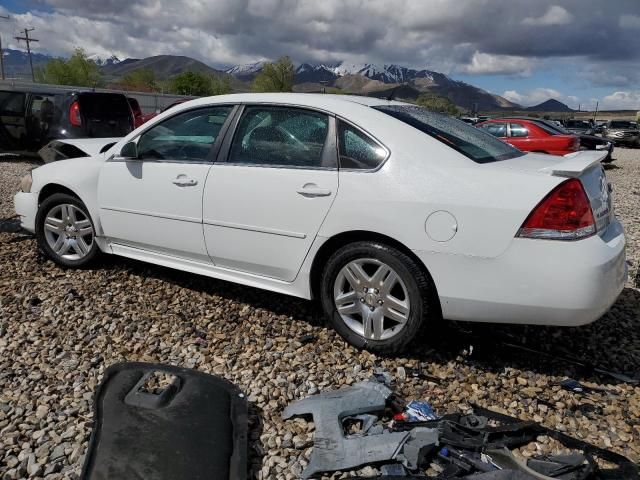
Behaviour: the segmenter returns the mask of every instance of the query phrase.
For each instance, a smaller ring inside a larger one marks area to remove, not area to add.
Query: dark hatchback
[[[134,117],[126,96],[118,93],[100,92],[85,92],[0,90],[0,151],[35,151],[53,139],[122,137],[134,129]]]

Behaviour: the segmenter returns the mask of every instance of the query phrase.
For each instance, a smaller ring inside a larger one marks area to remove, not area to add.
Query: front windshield
[[[524,153],[481,129],[476,128],[462,121],[444,114],[431,111],[418,106],[408,105],[391,105],[372,107],[375,109],[385,113],[429,135],[478,163],[486,163],[513,158],[524,155]]]

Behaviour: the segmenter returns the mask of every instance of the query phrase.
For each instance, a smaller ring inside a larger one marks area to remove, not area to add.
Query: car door
[[[99,176],[98,195],[101,221],[104,233],[112,243],[206,263],[211,263],[204,242],[202,227],[202,199],[205,182],[215,154],[219,148],[230,118],[233,106],[209,106],[181,112],[149,128],[134,140],[137,146],[137,156],[133,158],[113,157],[105,162]]]
[[[335,119],[327,114],[300,108],[263,105],[246,105],[238,118],[234,136],[230,136],[223,157],[210,170],[205,189],[203,203],[203,218],[206,246],[216,266],[288,281],[294,280],[315,237],[337,194],[338,186],[337,155],[335,141]]]

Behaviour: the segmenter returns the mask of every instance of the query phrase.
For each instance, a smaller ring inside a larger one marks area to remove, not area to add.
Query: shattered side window
[[[338,128],[340,163],[340,168],[345,169],[358,169],[371,170],[376,168],[386,159],[387,151],[367,135],[355,128],[341,121]]]
[[[245,108],[234,136],[229,156],[229,163],[279,167],[318,168],[323,166],[323,151],[328,132],[328,118],[325,114],[299,108],[260,106],[250,106]]]

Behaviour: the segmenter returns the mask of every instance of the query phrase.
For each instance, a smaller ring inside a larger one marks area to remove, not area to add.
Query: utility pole
[[[2,43],[1,36],[0,37],[0,66],[1,76],[2,80],[5,80],[4,61],[4,55],[2,47]],[[4,16],[0,15],[0,19],[6,19],[6,20],[10,19],[10,15]]]
[[[32,80],[35,84],[35,76],[33,67],[32,58],[30,47],[30,42],[37,42],[40,40],[32,38],[29,38],[29,32],[35,30],[35,28],[29,28],[31,29],[24,28],[24,37],[15,37],[15,39],[19,41],[22,40],[26,42],[27,50],[29,58],[32,76]]]

